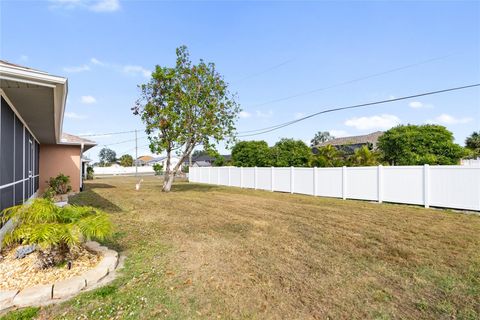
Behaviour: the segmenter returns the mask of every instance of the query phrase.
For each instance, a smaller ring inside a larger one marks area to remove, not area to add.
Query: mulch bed
[[[78,247],[74,248],[74,254],[77,258],[72,261],[71,269],[68,269],[67,265],[49,268],[42,270],[36,268],[35,265],[37,252],[28,255],[22,259],[15,259],[15,253],[18,246],[1,252],[3,257],[0,261],[0,290],[21,290],[28,287],[39,285],[52,283],[79,275],[95,267],[99,262],[101,257],[93,253],[82,247]]]

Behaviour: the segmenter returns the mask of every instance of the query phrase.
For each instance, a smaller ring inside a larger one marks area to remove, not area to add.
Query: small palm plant
[[[26,205],[15,206],[4,210],[0,217],[0,221],[5,222],[11,219],[16,223],[16,227],[4,237],[4,245],[10,245],[15,243],[26,244],[34,244],[38,246],[40,251],[39,258],[39,268],[46,268],[66,261],[71,248],[85,241],[93,238],[102,240],[108,237],[112,234],[112,225],[108,216],[105,212],[95,208],[69,205],[61,208],[56,206],[53,202],[47,199],[35,199],[30,204]]]

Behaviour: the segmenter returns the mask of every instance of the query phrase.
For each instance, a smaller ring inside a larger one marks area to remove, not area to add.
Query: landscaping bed
[[[0,290],[20,290],[38,285],[48,284],[70,278],[81,274],[95,267],[100,260],[100,256],[96,253],[90,251],[81,246],[72,249],[72,255],[76,257],[71,262],[70,270],[68,264],[64,264],[50,268],[41,269],[36,266],[37,262],[37,252],[34,252],[21,259],[16,259],[15,254],[18,247],[12,248],[3,252],[3,257],[0,261]]]

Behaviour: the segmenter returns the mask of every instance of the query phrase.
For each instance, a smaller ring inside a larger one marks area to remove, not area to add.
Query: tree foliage
[[[301,167],[308,167],[310,164],[312,153],[310,147],[306,145],[303,141],[291,139],[283,138],[276,143],[271,149],[272,155],[273,165],[277,167],[286,167],[290,166]]]
[[[133,166],[134,163],[133,158],[131,155],[127,154],[124,155],[123,155],[119,158],[120,164],[121,166],[125,167],[129,167]]]
[[[116,155],[115,151],[106,147],[105,147],[100,150],[99,155],[100,163],[102,166],[106,166],[110,165],[116,161]]]
[[[356,149],[353,154],[349,156],[347,160],[347,164],[350,166],[375,166],[380,164],[380,155],[377,151],[373,151],[367,146],[363,146],[361,147]]]
[[[231,142],[235,132],[235,125],[240,109],[233,94],[228,90],[228,85],[218,71],[213,63],[207,63],[202,60],[197,64],[192,63],[186,46],[182,46],[176,49],[177,58],[175,67],[163,67],[157,65],[150,81],[140,86],[141,95],[132,109],[135,115],[139,115],[146,126],[145,130],[149,138],[151,152],[158,154],[166,151],[167,158],[163,191],[169,191],[173,180],[173,176],[195,147],[202,144],[206,150],[215,149],[215,145],[226,138]],[[171,155],[176,150],[181,160],[171,169]]]
[[[328,131],[320,131],[316,133],[314,137],[311,141],[311,146],[313,147],[330,140],[335,139],[335,137],[331,135],[330,134]]]
[[[480,131],[476,132],[473,132],[470,136],[466,138],[465,145],[465,147],[471,151],[472,155],[472,157],[480,157]]]
[[[384,160],[391,164],[398,165],[414,165],[431,164],[450,165],[457,164],[461,158],[465,155],[465,150],[459,145],[454,143],[453,134],[443,126],[426,124],[428,125],[401,125],[393,128],[387,131],[379,138],[378,147],[382,153]]]
[[[241,167],[255,167],[253,166],[263,167],[272,165],[272,158],[271,151],[266,141],[243,141],[236,143],[232,150],[232,157],[233,165]]]
[[[317,148],[317,152],[312,158],[312,165],[319,167],[337,167],[345,165],[344,157],[344,153],[335,147],[331,145],[321,147]]]

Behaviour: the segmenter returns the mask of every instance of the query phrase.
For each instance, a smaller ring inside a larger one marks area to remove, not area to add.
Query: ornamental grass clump
[[[35,199],[29,204],[12,207],[4,210],[0,217],[0,221],[4,223],[9,220],[12,219],[16,226],[13,230],[6,235],[3,241],[5,245],[21,244],[24,245],[36,245],[38,249],[38,268],[46,268],[63,263],[67,261],[72,248],[79,245],[84,242],[91,239],[103,240],[112,234],[112,224],[107,214],[101,210],[91,207],[78,206],[68,205],[61,208],[56,206],[51,200],[45,199]]]

